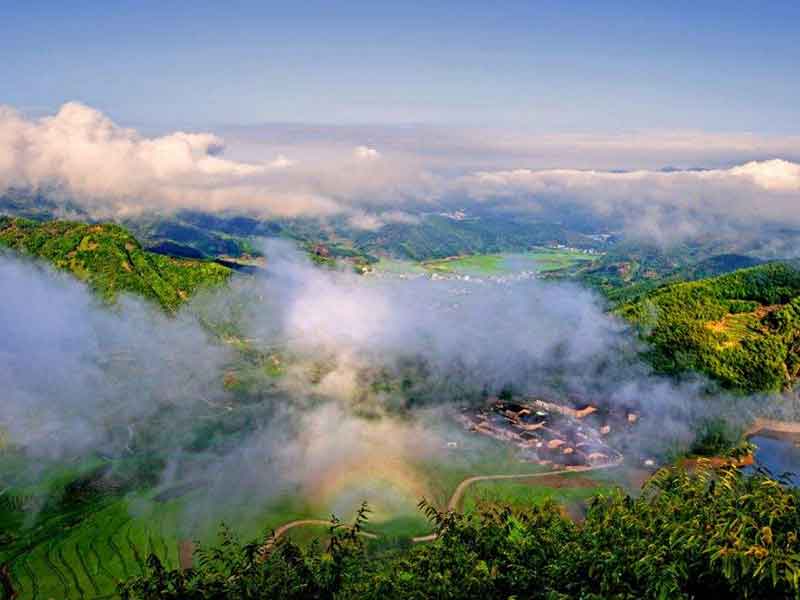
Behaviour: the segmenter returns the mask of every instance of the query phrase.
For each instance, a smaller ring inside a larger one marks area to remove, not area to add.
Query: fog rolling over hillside
[[[417,460],[438,452],[455,427],[441,417],[462,404],[482,401],[482,393],[496,394],[506,385],[519,395],[571,396],[641,408],[644,415],[640,442],[648,451],[691,440],[692,424],[726,406],[727,399],[706,397],[702,380],[681,384],[655,377],[636,357],[636,347],[620,322],[606,314],[596,295],[572,285],[526,281],[508,284],[427,280],[379,280],[313,267],[291,247],[279,243],[265,248],[270,267],[265,277],[236,277],[227,288],[205,292],[172,318],[136,299],[124,298],[113,308],[101,305],[82,284],[42,266],[5,255],[0,258],[0,376],[5,383],[0,421],[5,441],[33,456],[61,459],[97,454],[106,457],[148,456],[147,478],[164,490],[199,481],[207,492],[192,506],[192,519],[208,519],[229,504],[252,508],[288,489],[312,489],[326,477],[377,455],[393,461]],[[247,354],[277,352],[285,368],[279,377],[269,377],[247,365]],[[768,399],[740,399],[734,420]]]
[[[148,419],[167,407],[183,412],[197,402],[217,400],[223,393],[217,372],[232,355],[224,346],[211,344],[207,334],[188,313],[172,318],[138,299],[124,297],[118,305],[110,309],[73,277],[52,271],[49,267],[0,254],[0,357],[0,376],[4,383],[4,401],[0,407],[3,425],[12,443],[23,445],[33,454],[51,456],[94,450],[118,453],[127,443],[127,424]]]

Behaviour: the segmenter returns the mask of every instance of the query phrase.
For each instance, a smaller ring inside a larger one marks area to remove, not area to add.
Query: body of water
[[[786,472],[791,473],[790,480],[793,486],[800,487],[800,448],[795,440],[779,439],[762,435],[753,435],[749,441],[757,446],[755,457],[757,463],[769,469],[774,476],[779,476]]]

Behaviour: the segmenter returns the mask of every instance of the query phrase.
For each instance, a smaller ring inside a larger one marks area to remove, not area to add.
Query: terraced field
[[[119,581],[142,572],[147,556],[154,552],[171,567],[177,566],[177,548],[179,537],[175,512],[168,505],[133,518],[130,502],[118,500],[99,507],[77,523],[71,523],[72,519],[51,519],[37,525],[25,536],[15,540],[0,551],[0,562],[9,565],[11,574],[20,597],[28,599],[71,598],[89,599],[113,597]]]

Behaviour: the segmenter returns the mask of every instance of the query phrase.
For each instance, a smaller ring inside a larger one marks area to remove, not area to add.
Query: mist
[[[0,378],[3,382],[0,422],[12,441],[35,455],[53,457],[90,451],[117,452],[129,443],[129,427],[167,410],[182,411],[195,404],[218,402],[224,394],[217,373],[232,356],[228,349],[213,342],[197,322],[185,314],[172,318],[134,298],[122,298],[115,308],[100,303],[84,285],[45,266],[0,254]]]
[[[627,441],[649,454],[690,442],[699,419],[732,415],[734,421],[788,402],[778,398],[732,398],[710,393],[711,385],[697,377],[679,383],[656,376],[638,359],[639,344],[624,324],[607,314],[601,300],[589,291],[573,285],[531,279],[506,282],[369,278],[340,270],[320,269],[287,243],[272,242],[264,248],[269,261],[266,276],[236,276],[228,286],[200,294],[176,316],[165,316],[156,306],[128,297],[111,307],[98,301],[82,283],[41,265],[0,255],[0,377],[4,383],[0,427],[9,446],[32,458],[73,461],[83,456],[125,457],[157,455],[150,483],[168,497],[183,486],[205,490],[186,510],[187,522],[198,523],[234,512],[255,514],[284,493],[325,499],[324,491],[367,471],[376,478],[385,470],[412,497],[425,492],[412,477],[407,465],[439,457],[446,442],[466,435],[451,417],[460,407],[477,404],[509,387],[516,394],[558,401],[571,398],[640,410],[643,416],[636,439]],[[282,364],[280,377],[266,375],[261,361],[247,358],[253,353]]]

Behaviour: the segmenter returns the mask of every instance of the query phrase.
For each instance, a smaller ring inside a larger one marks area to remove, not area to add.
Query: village
[[[524,460],[554,467],[596,466],[616,464],[622,461],[622,454],[608,445],[606,440],[613,429],[617,432],[634,428],[640,416],[637,412],[624,410],[616,412],[601,410],[591,405],[572,407],[556,404],[539,399],[505,400],[492,397],[484,407],[464,409],[456,418],[469,430],[516,446]]]

